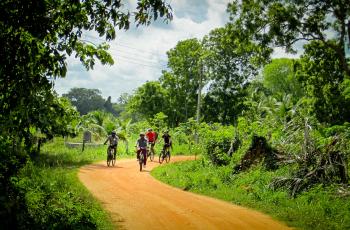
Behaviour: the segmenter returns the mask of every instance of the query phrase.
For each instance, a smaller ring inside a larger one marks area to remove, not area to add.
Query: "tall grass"
[[[105,160],[106,156],[106,146],[92,147],[86,147],[83,153],[80,148],[67,148],[64,144],[64,139],[57,138],[53,141],[45,144],[42,149],[42,153],[29,163],[22,169],[16,185],[20,190],[25,203],[23,212],[20,220],[24,228],[35,229],[115,229],[110,216],[102,208],[99,203],[95,200],[81,183],[77,177],[77,173],[80,166],[97,161]]]
[[[182,189],[214,197],[234,203],[259,210],[268,214],[286,223],[290,226],[296,227],[302,229],[350,229],[350,197],[339,197],[337,194],[337,187],[325,187],[319,186],[302,193],[295,198],[291,198],[286,191],[280,190],[274,191],[268,187],[274,177],[287,174],[289,169],[285,167],[273,172],[264,170],[263,167],[257,166],[246,172],[235,175],[232,174],[232,166],[214,167],[202,159],[197,161],[181,162],[162,166],[153,170],[151,174],[158,179],[164,182]]]

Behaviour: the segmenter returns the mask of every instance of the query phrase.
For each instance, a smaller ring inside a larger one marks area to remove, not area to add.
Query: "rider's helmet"
[[[148,128],[148,132],[151,132],[152,130],[152,128]]]
[[[141,137],[146,135],[144,133],[140,133],[139,136]]]
[[[115,136],[116,134],[116,132],[114,130],[111,132],[112,136]]]

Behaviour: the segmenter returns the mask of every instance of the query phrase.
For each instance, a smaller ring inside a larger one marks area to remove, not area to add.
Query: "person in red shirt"
[[[157,139],[157,134],[158,133],[154,132],[150,127],[146,133],[146,138],[148,142],[148,144],[150,144],[152,149],[154,150],[155,143]]]

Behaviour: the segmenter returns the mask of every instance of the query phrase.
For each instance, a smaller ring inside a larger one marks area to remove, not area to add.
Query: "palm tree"
[[[128,119],[124,120],[116,119],[117,124],[118,122],[118,126],[117,130],[118,136],[125,144],[125,149],[127,154],[129,153],[128,142],[128,140],[130,136],[130,126],[132,119]]]
[[[88,131],[92,133],[92,135],[93,135],[99,138],[106,136],[107,132],[104,126],[103,127],[104,121],[104,113],[101,111],[93,111],[81,117],[80,121],[76,127],[78,133],[79,132],[84,131]]]

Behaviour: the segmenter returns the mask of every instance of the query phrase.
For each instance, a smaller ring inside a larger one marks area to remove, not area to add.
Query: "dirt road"
[[[83,183],[113,216],[113,220],[124,229],[288,229],[285,225],[272,219],[264,214],[225,202],[211,198],[183,191],[164,184],[154,179],[149,173],[151,169],[159,165],[158,163],[149,162],[145,171],[139,173],[136,159],[118,161],[115,167],[106,167],[105,162],[84,166],[79,172],[79,178]],[[182,160],[188,160],[192,157],[174,157],[171,162]]]

